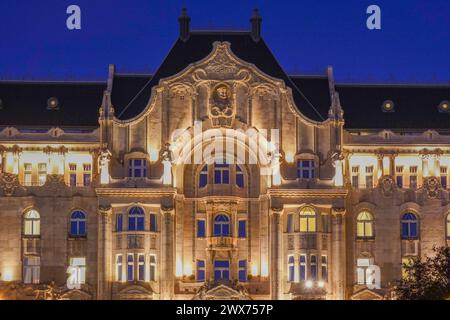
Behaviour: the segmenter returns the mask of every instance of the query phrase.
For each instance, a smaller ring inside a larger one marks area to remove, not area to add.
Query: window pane
[[[246,236],[246,221],[244,220],[240,220],[239,223],[239,229],[238,234],[240,238],[245,238]]]
[[[243,174],[237,174],[236,177],[236,183],[238,187],[243,188],[244,186],[244,178]]]
[[[222,183],[225,184],[229,184],[229,171],[227,170],[225,170],[221,173],[223,173],[223,179]]]
[[[157,218],[156,214],[150,214],[150,231],[155,232],[157,232]]]
[[[200,238],[204,238],[205,236],[205,220],[197,220],[197,237]]]

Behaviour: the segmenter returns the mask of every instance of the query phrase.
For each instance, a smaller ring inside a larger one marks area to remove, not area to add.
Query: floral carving
[[[3,192],[4,196],[12,196],[16,190],[17,189],[22,187],[19,182],[18,177],[18,175],[9,173],[3,173],[1,174],[0,183],[0,189],[4,191]]]
[[[386,196],[391,196],[393,193],[396,187],[396,185],[393,178],[391,176],[387,175],[380,177],[378,184],[378,187],[381,188],[382,193]]]
[[[426,190],[428,197],[433,199],[438,197],[440,192],[441,186],[439,181],[438,178],[434,177],[426,177],[424,180],[423,189]]]

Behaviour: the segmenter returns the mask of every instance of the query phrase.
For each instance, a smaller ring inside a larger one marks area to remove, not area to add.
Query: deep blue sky
[[[108,63],[114,63],[120,72],[148,73],[156,69],[178,36],[178,18],[181,7],[186,6],[192,19],[192,28],[229,26],[235,29],[247,29],[252,9],[257,5],[263,18],[263,36],[286,71],[293,73],[319,74],[330,64],[334,66],[336,77],[345,81],[450,82],[450,0],[339,0],[334,1],[314,0],[277,1],[245,0],[235,1],[211,0],[207,1],[119,0],[0,0],[0,79],[106,79]],[[69,31],[66,27],[66,7],[71,4],[78,4],[82,10],[82,31]],[[382,31],[369,31],[366,27],[366,8],[371,4],[378,4],[382,10]]]

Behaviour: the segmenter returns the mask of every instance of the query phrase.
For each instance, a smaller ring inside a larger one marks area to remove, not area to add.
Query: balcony
[[[317,234],[315,233],[301,233],[300,236],[300,249],[317,249]]]
[[[231,249],[236,247],[237,245],[237,238],[229,236],[219,236],[215,237],[209,237],[208,240],[208,247],[212,249]]]

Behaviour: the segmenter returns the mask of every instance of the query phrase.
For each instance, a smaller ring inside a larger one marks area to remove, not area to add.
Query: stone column
[[[271,298],[275,300],[279,300],[283,299],[283,257],[282,235],[283,236],[282,222],[283,208],[272,208],[270,212],[270,239],[271,239],[270,243],[271,253],[270,263],[271,289]]]
[[[98,254],[97,252],[98,262],[97,266],[98,268],[97,291],[97,299],[102,300],[111,299],[111,284],[113,280],[112,263],[112,228],[111,223],[112,207],[108,205],[109,206],[99,206],[98,211]]]
[[[174,226],[175,212],[174,208],[161,208],[161,228],[160,232],[161,252],[160,281],[161,285],[160,293],[161,291],[160,299],[165,300],[172,300],[174,293],[174,275],[175,271],[174,264],[175,253],[174,238],[175,230]]]
[[[393,178],[395,179],[395,162],[396,154],[390,154],[389,157],[389,175]]]
[[[331,253],[332,260],[332,291],[333,289],[332,295],[334,299],[339,300],[345,300],[346,276],[346,263],[345,240],[345,208],[332,208],[332,255]]]
[[[384,162],[383,164],[384,154],[382,153],[377,153],[377,180],[379,180],[384,174]]]
[[[350,160],[351,154],[347,152],[345,153],[344,154],[344,185],[347,187],[351,186],[351,177]]]

